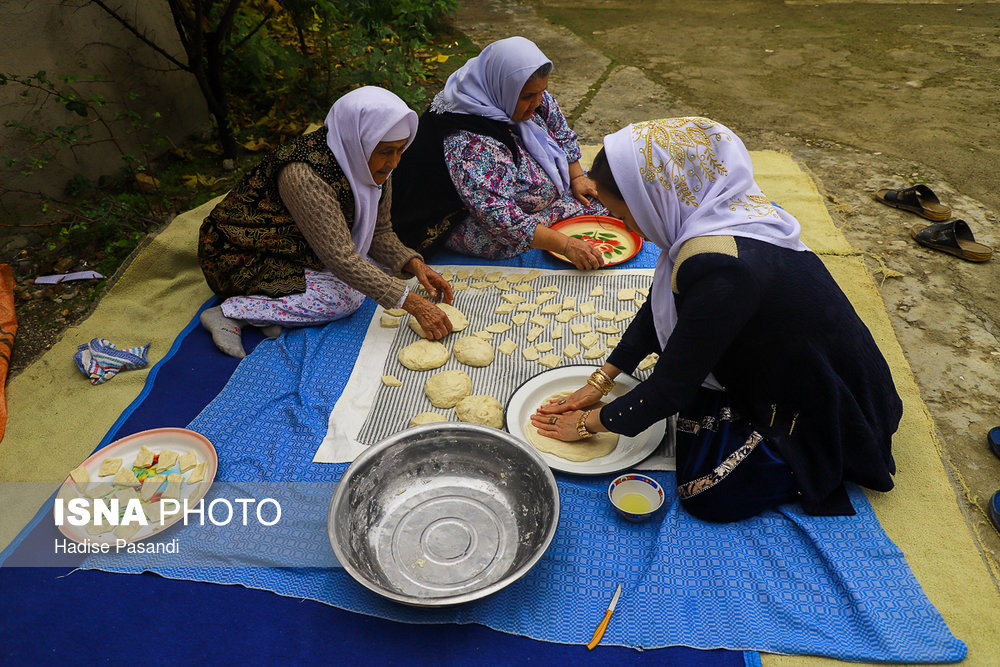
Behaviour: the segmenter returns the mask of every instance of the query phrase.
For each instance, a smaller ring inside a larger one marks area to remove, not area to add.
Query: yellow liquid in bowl
[[[652,508],[652,504],[646,496],[638,493],[625,493],[616,501],[619,508],[626,512],[631,513],[640,514],[650,512]]]

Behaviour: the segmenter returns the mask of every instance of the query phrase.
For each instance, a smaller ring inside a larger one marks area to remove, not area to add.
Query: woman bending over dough
[[[854,514],[844,483],[853,482],[878,491],[890,491],[895,470],[890,444],[903,410],[886,362],[868,330],[818,257],[801,242],[799,222],[764,196],[754,181],[751,159],[740,138],[723,125],[705,118],[677,118],[633,124],[607,137],[591,171],[601,202],[631,230],[661,247],[649,297],[604,365],[569,398],[542,407],[531,420],[541,434],[570,442],[604,430],[631,436],[678,412],[677,479],[679,502],[691,513],[708,521],[741,520],[788,501],[798,501],[809,514]],[[598,409],[587,409],[611,389],[619,372],[629,373],[652,351],[660,355],[651,375],[630,392]]]
[[[430,339],[441,338],[452,330],[449,320],[432,302],[410,291],[402,279],[416,276],[432,299],[451,303],[453,295],[448,282],[425,264],[420,254],[403,244],[390,227],[391,173],[416,133],[417,116],[393,93],[377,87],[362,87],[342,96],[331,108],[323,128],[300,137],[270,153],[249,172],[201,224],[198,257],[210,288],[225,301],[203,313],[200,319],[222,351],[234,357],[244,357],[240,328],[244,323],[263,328],[266,334],[275,335],[284,327],[320,325],[354,314],[367,296],[386,308],[403,308],[415,317]]]

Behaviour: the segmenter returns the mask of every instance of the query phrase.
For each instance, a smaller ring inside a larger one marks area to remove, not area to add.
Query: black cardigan
[[[391,216],[394,230],[405,245],[418,251],[427,259],[444,246],[454,226],[464,220],[465,205],[457,192],[444,159],[443,144],[446,137],[460,129],[493,138],[507,146],[516,165],[521,157],[510,124],[474,115],[435,112],[428,109],[420,118],[414,142],[404,153],[399,164],[393,173],[393,196]]]
[[[797,252],[750,239],[736,237],[738,258],[712,252],[689,257],[677,271],[677,325],[661,352],[649,301],[642,307],[607,361],[628,374],[649,351],[662,354],[648,380],[601,410],[601,422],[611,431],[632,435],[690,405],[705,376],[711,371],[731,395],[734,410],[748,417],[757,429],[776,444],[797,477],[805,510],[814,514],[854,514],[842,482],[851,481],[881,492],[891,489],[895,466],[891,452],[891,438],[901,418],[902,406],[887,364],[867,328],[817,256],[809,251]],[[793,436],[788,436],[789,423],[797,412]],[[778,406],[774,427],[770,425],[773,405]]]

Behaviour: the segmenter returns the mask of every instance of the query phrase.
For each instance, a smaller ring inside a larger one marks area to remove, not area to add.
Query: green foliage
[[[42,71],[29,75],[0,73],[0,86],[17,86],[31,111],[3,122],[21,138],[16,153],[12,142],[0,147],[0,204],[8,193],[33,196],[38,200],[37,215],[27,224],[45,235],[43,243],[32,251],[32,259],[52,273],[57,262],[86,260],[86,266],[110,276],[143,239],[176,211],[196,206],[229,190],[240,173],[221,169],[219,144],[189,145],[164,153],[170,145],[156,130],[159,112],[137,112],[141,102],[136,91],[118,90],[98,76],[51,76]],[[393,91],[418,111],[427,99],[427,90],[441,82],[439,67],[451,53],[472,47],[452,36],[442,45],[442,29],[458,0],[265,0],[243,3],[224,47],[224,83],[232,108],[231,124],[245,151],[264,151],[303,129],[307,121],[322,119],[334,99],[360,85],[378,85]],[[74,152],[94,143],[111,143],[120,162],[117,172],[101,177],[76,173],[65,185],[60,199],[13,188],[11,177],[44,173],[62,151]],[[35,121],[34,111],[59,105],[65,114],[46,127]],[[219,16],[206,16],[206,25],[215,26]],[[90,299],[98,295],[103,282],[89,292]]]
[[[105,94],[83,92],[83,86],[105,83],[100,76],[94,75],[82,79],[78,76],[61,76],[54,82],[44,70],[25,76],[9,73],[0,73],[0,86],[15,85],[21,88],[21,97],[30,98],[31,109],[35,112],[52,103],[62,106],[68,113],[66,123],[52,127],[39,127],[20,120],[8,119],[2,125],[15,129],[28,147],[18,154],[10,153],[11,147],[6,145],[0,161],[8,171],[16,171],[24,176],[29,176],[45,168],[60,151],[103,142],[113,143],[129,171],[145,171],[148,167],[149,157],[148,146],[140,143],[137,151],[124,149],[124,145],[134,143],[130,138],[139,133],[147,133],[152,127],[138,113],[131,110],[126,104],[136,101],[138,94],[133,91],[126,93],[127,100],[119,100],[120,110],[111,112]],[[163,144],[162,136],[154,139],[157,147]],[[159,113],[152,113],[152,119],[159,119]],[[6,192],[0,188],[0,198]]]
[[[426,103],[425,85],[433,73],[420,52],[428,48],[448,17],[457,8],[457,0],[282,0],[283,12],[266,23],[266,28],[255,31],[265,16],[264,9],[245,8],[234,27],[234,40],[241,48],[227,54],[227,76],[234,98],[252,104],[244,113],[266,115],[277,109],[287,111],[288,100],[294,100],[295,110],[312,118],[323,117],[332,100],[351,89],[364,85],[377,85],[391,90],[416,109]]]
[[[153,126],[160,116],[157,112],[148,113],[148,120],[132,108],[138,100],[137,92],[125,91],[121,100],[110,100],[99,91],[111,87],[98,76],[82,77],[72,76],[50,77],[44,70],[31,75],[0,73],[0,86],[18,86],[28,109],[21,120],[7,119],[4,126],[15,130],[21,142],[9,142],[0,149],[0,200],[13,193],[37,202],[37,211],[45,222],[30,225],[48,233],[40,253],[54,259],[38,262],[51,267],[56,258],[94,258],[93,269],[111,275],[145,235],[159,224],[163,209],[163,198],[156,190],[156,180],[149,176],[152,151],[161,149],[164,141]],[[36,191],[16,188],[18,176],[32,176],[45,170],[61,152],[72,152],[100,143],[110,144],[121,161],[116,175],[100,177],[96,183],[83,174],[75,174],[62,189],[65,201]],[[37,112],[54,105],[62,106],[66,115],[50,127],[34,124],[28,119],[37,117]],[[148,190],[133,189],[141,184]]]
[[[443,20],[454,12],[458,4],[457,0],[395,0],[390,2],[385,0],[344,0],[340,5],[347,20],[356,21],[369,35],[383,37],[395,35],[403,39],[417,39],[423,42],[430,42],[434,33],[441,27]]]

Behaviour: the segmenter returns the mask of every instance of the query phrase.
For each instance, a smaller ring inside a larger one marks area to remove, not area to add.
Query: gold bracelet
[[[592,386],[602,393],[602,395],[607,396],[610,391],[614,388],[615,383],[602,369],[598,369],[592,373],[587,382],[588,385]]]
[[[587,384],[593,387],[599,391],[602,396],[607,396],[609,390],[605,389],[593,376],[587,381]]]
[[[586,421],[592,410],[587,410],[582,413],[576,424],[577,432],[580,438],[584,439],[592,437],[595,434],[589,431],[586,425]]]
[[[615,388],[615,383],[607,380],[598,376],[598,377],[587,380],[587,384],[601,392],[601,396],[606,396],[611,393],[611,390]]]

